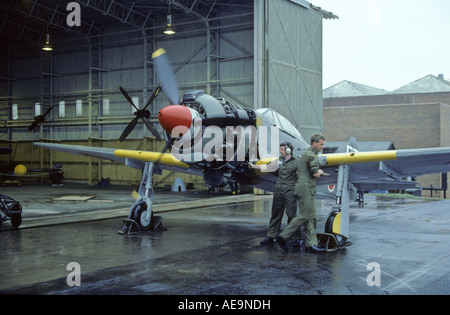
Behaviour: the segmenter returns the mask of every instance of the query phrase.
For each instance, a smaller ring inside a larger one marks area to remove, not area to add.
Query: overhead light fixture
[[[172,25],[172,18],[171,14],[168,14],[167,17],[167,25],[164,29],[164,34],[171,35],[175,34],[175,30],[173,26]]]
[[[43,46],[42,45],[42,50],[47,51],[52,51],[53,49],[53,48],[50,42],[50,34],[47,33],[46,36],[45,42]]]

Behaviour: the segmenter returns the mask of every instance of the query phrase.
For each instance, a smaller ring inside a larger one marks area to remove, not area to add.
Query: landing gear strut
[[[128,218],[123,220],[124,224],[119,234],[135,234],[147,231],[161,231],[166,229],[162,227],[162,218],[159,216],[155,216],[152,209],[154,193],[152,185],[152,181],[154,164],[153,162],[146,162],[144,167],[142,180],[139,188],[137,201],[132,206]]]

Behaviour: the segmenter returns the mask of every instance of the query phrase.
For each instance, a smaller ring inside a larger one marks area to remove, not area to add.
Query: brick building
[[[324,90],[323,107],[324,135],[328,141],[346,141],[351,135],[359,141],[392,141],[397,149],[402,149],[436,147],[450,147],[450,82],[440,77],[430,75],[390,92],[351,82],[345,81]],[[419,177],[417,181],[424,187],[442,187],[441,175],[428,175]],[[433,196],[443,196],[443,192],[433,192]],[[423,191],[422,196],[430,196],[430,191]]]

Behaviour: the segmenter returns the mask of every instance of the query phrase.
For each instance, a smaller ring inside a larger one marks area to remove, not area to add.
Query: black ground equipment
[[[6,195],[0,194],[0,226],[1,226],[3,222],[8,220],[9,219],[10,219],[13,226],[15,228],[19,227],[22,222],[22,207],[19,202]]]

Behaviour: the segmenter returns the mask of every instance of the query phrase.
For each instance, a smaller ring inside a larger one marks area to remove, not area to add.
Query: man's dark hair
[[[320,134],[313,134],[311,137],[310,145],[311,143],[312,145],[315,141],[316,143],[319,142],[321,140],[325,140],[324,136]]]
[[[294,148],[292,144],[289,142],[285,142],[283,143],[282,144],[281,142],[280,147],[283,146],[288,147],[292,150],[290,151],[293,152]]]

